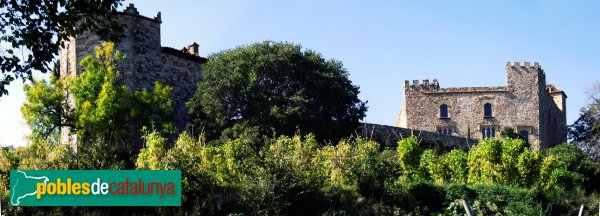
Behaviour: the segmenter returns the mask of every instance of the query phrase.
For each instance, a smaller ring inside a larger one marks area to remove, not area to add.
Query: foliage
[[[367,110],[366,103],[358,99],[359,87],[352,84],[348,77],[348,73],[339,60],[326,60],[317,52],[303,49],[298,44],[265,41],[220,52],[211,55],[208,62],[203,67],[203,82],[199,83],[196,93],[188,103],[195,128],[202,128],[208,139],[215,139],[235,128],[239,129],[236,125],[253,128],[262,136],[271,136],[274,132],[280,135],[307,134],[312,132],[319,141],[337,141],[353,132]]]
[[[100,47],[96,47],[94,56],[87,56],[80,63],[85,70],[78,76],[71,76],[64,79],[52,78],[50,83],[43,81],[35,81],[30,85],[25,85],[26,101],[22,108],[24,118],[32,130],[32,139],[46,139],[54,143],[59,142],[59,130],[67,130],[77,135],[79,140],[83,140],[87,143],[98,142],[115,145],[125,142],[126,135],[132,131],[140,131],[145,128],[150,128],[168,133],[175,129],[170,121],[173,112],[172,101],[169,97],[172,88],[156,82],[151,92],[144,89],[131,92],[126,86],[119,84],[120,75],[115,66],[116,62],[121,60],[125,57],[118,51],[114,52],[114,43],[105,43]]]
[[[581,182],[583,170],[589,170],[589,166],[582,152],[572,146],[564,145],[542,152],[529,149],[522,139],[484,139],[468,152],[457,150],[438,154],[420,145],[417,137],[408,137],[399,142],[397,151],[381,150],[379,144],[359,138],[343,140],[335,145],[320,146],[313,136],[283,136],[258,145],[263,147],[256,151],[257,144],[244,137],[228,141],[223,145],[208,145],[202,139],[195,141],[184,132],[173,148],[166,152],[168,164],[183,162],[185,166],[167,167],[181,169],[195,178],[184,177],[184,182],[196,181],[205,190],[211,191],[212,196],[204,199],[202,213],[224,213],[240,212],[247,214],[292,214],[300,212],[315,214],[390,214],[394,213],[418,215],[464,213],[457,199],[467,199],[477,214],[516,214],[535,215],[573,212],[569,209],[578,202],[591,202],[583,197]],[[164,158],[165,152],[151,149],[165,145],[146,145],[139,157],[148,158],[147,152],[159,154],[150,158]],[[568,191],[573,194],[574,201],[558,202],[562,193]],[[171,162],[172,155],[187,154]],[[229,203],[228,207],[215,207],[224,202]],[[187,152],[183,150],[182,143],[186,143]],[[188,198],[193,196],[184,194]]]
[[[501,131],[500,136],[503,138],[520,139],[524,140],[525,141],[527,140],[525,136],[524,138],[521,134],[515,132],[513,127],[503,127]],[[530,147],[529,143],[526,143],[526,146],[529,147]]]
[[[423,151],[419,145],[419,139],[415,136],[410,136],[410,137],[403,139],[398,142],[397,153],[398,151],[398,160],[400,167],[402,170],[402,178],[408,180],[414,178],[417,173],[420,163],[420,158]]]
[[[572,141],[578,142],[592,140],[596,139],[600,137],[600,111],[598,107],[590,106],[587,108],[582,108],[580,113],[580,117],[571,125],[569,125],[567,129],[568,133],[568,139]]]
[[[166,162],[164,161],[166,154],[165,144],[166,138],[161,137],[155,131],[151,133],[144,136],[145,142],[145,146],[138,155],[136,162],[136,167],[140,169],[144,169],[157,170],[165,169]]]
[[[466,169],[468,161],[468,154],[461,150],[452,150],[447,154],[443,155],[442,162],[448,173],[449,171],[448,179],[444,179],[444,182],[447,182],[461,184],[465,184],[467,181],[468,173],[468,169]]]
[[[40,81],[33,81],[32,85],[24,85],[24,89],[26,97],[26,101],[21,108],[22,114],[25,120],[29,126],[32,132],[32,137],[50,140],[53,142],[59,142],[59,134],[61,127],[71,124],[72,120],[69,114],[70,109],[66,99],[66,92],[62,82],[53,76],[49,83],[44,80]]]
[[[128,208],[131,214],[205,215],[250,214],[273,215],[305,214],[346,215],[387,215],[391,214],[412,215],[450,215],[463,214],[464,210],[458,200],[466,199],[476,215],[555,215],[574,214],[582,202],[591,207],[591,211],[598,211],[595,206],[600,199],[593,187],[579,186],[596,172],[584,153],[571,145],[561,145],[542,152],[529,150],[521,139],[484,139],[469,151],[455,150],[437,153],[420,145],[417,137],[408,137],[398,143],[398,150],[382,149],[378,143],[360,138],[350,138],[333,145],[320,145],[313,135],[282,136],[257,143],[250,137],[240,137],[218,145],[212,145],[206,142],[202,135],[197,140],[184,131],[172,146],[159,132],[151,132],[145,135],[145,145],[137,157],[136,169],[177,169],[182,171],[182,206],[165,208]],[[0,152],[1,180],[0,191],[7,200],[8,170],[18,168],[57,169],[71,168],[78,163],[65,146],[52,145],[48,142],[36,142],[28,147],[20,149],[3,148]],[[90,214],[114,214],[123,210],[118,208],[99,208],[9,208],[9,212],[23,214]],[[102,167],[102,163],[85,166]],[[480,167],[494,167],[486,171]]]
[[[542,158],[539,152],[531,150],[527,147],[519,156],[517,164],[518,173],[519,185],[525,187],[535,185],[540,177],[540,173],[539,169],[542,161]]]
[[[585,107],[581,108],[580,117],[571,125],[567,126],[568,138],[569,140],[574,142],[591,141],[597,141],[600,137],[600,82],[595,81],[590,88],[587,89],[586,93],[589,99],[589,103]]]
[[[482,182],[480,183],[489,184],[494,183],[501,179],[497,177],[499,177],[501,173],[502,163],[501,165],[502,153],[502,144],[499,140],[493,139],[485,139],[480,141],[477,145],[473,146],[469,153],[467,166],[469,167],[468,182],[471,183]]]
[[[66,0],[50,1],[31,0],[27,1],[0,1],[0,43],[7,47],[0,56],[0,69],[4,75],[0,80],[0,97],[4,94],[9,94],[5,87],[16,78],[31,79],[32,70],[47,72],[51,62],[57,54],[64,41],[80,32],[91,30],[103,39],[115,40],[121,35],[122,27],[109,19],[111,14],[116,13],[116,8],[121,4],[121,0],[92,1]]]

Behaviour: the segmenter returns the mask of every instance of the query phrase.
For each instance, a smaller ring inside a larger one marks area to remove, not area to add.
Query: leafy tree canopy
[[[31,79],[31,74],[33,70],[48,72],[51,62],[57,54],[64,40],[81,32],[89,30],[93,31],[103,39],[116,40],[123,28],[114,22],[110,22],[110,14],[115,13],[122,0],[29,0],[25,1],[9,0],[0,0],[0,41],[3,47],[0,53],[0,70],[3,75],[0,79],[0,96],[7,94],[6,86],[16,78]]]
[[[265,41],[212,54],[203,68],[204,80],[200,83],[194,96],[188,103],[193,119],[194,128],[205,132],[208,139],[230,134],[238,134],[242,131],[255,131],[262,136],[275,134],[292,135],[299,131],[301,134],[314,133],[317,139],[336,141],[351,134],[365,114],[367,108],[366,103],[358,99],[359,87],[352,84],[348,77],[348,73],[340,61],[324,59],[319,53],[311,50],[303,50],[300,45],[282,42]]]
[[[58,141],[58,134],[61,129],[68,128],[71,133],[77,134],[79,139],[86,140],[86,142],[98,141],[112,143],[119,141],[132,132],[138,131],[147,128],[171,133],[175,128],[170,121],[173,113],[172,101],[169,97],[172,88],[156,82],[151,92],[145,89],[132,92],[125,86],[119,84],[120,75],[115,66],[115,62],[124,58],[119,51],[114,52],[114,43],[105,43],[100,47],[96,47],[95,56],[87,56],[80,63],[85,70],[78,76],[73,76],[62,79],[53,77],[49,83],[45,81],[35,81],[30,85],[25,85],[26,101],[22,108],[23,117],[32,130],[32,138],[40,138]]]

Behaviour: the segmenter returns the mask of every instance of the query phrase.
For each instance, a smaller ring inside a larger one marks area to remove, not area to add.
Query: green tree
[[[103,140],[108,141],[118,139],[133,131],[139,131],[144,128],[149,128],[162,132],[173,132],[173,126],[170,121],[173,113],[173,101],[168,97],[173,88],[156,82],[151,92],[143,89],[132,93],[127,86],[119,84],[120,74],[116,69],[116,63],[125,57],[118,51],[114,51],[114,43],[105,43],[100,47],[96,47],[94,56],[87,56],[80,63],[86,69],[79,76],[72,79],[67,79],[68,90],[72,93],[75,106],[73,112],[77,133],[82,139]]]
[[[314,133],[318,140],[329,140],[334,142],[351,134],[367,111],[366,103],[358,99],[359,87],[352,84],[348,77],[348,73],[339,60],[326,60],[317,52],[310,50],[303,50],[300,45],[288,43],[265,41],[220,52],[209,56],[209,62],[203,66],[203,81],[199,84],[194,97],[187,103],[193,118],[193,126],[206,132],[208,139],[216,138],[234,129],[239,130],[236,125],[253,128],[261,135],[270,135],[274,132],[280,135],[293,135],[299,131],[302,134]]]
[[[469,172],[468,177],[468,183],[485,183],[483,184],[499,183],[500,177],[502,170],[502,145],[501,141],[491,138],[493,139],[484,139],[480,141],[477,145],[473,146],[469,152],[468,161]]]
[[[519,157],[527,146],[526,145],[523,139],[517,138],[514,139],[510,138],[504,138],[502,141],[501,166],[501,174],[499,179],[501,183],[509,185],[515,185],[519,183],[519,176],[518,163]]]
[[[162,137],[156,132],[152,132],[144,136],[145,142],[145,146],[138,155],[136,162],[136,166],[138,169],[161,170],[166,168],[167,164],[166,159],[167,153],[165,145],[166,143],[166,138]]]
[[[468,171],[467,163],[468,159],[468,153],[464,151],[460,150],[452,150],[448,153],[443,155],[442,159],[442,164],[444,164],[445,168],[449,174],[449,179],[446,179],[446,182],[457,183],[462,184],[466,184],[467,181]]]
[[[541,163],[543,159],[539,152],[540,151],[534,151],[527,148],[519,155],[517,167],[519,174],[519,185],[523,187],[538,187],[535,185],[539,179],[540,173]]]
[[[58,143],[60,138],[59,134],[61,127],[75,127],[71,113],[71,109],[66,99],[66,90],[64,86],[64,82],[60,80],[56,77],[52,76],[49,83],[44,80],[34,82],[30,85],[24,85],[26,101],[21,108],[22,114],[26,122],[32,131],[32,138],[39,138],[48,140],[54,143]]]
[[[597,139],[600,135],[600,107],[590,105],[587,107],[581,109],[579,118],[572,124],[568,126],[567,130],[568,132],[568,139],[575,142],[587,141]]]
[[[131,92],[126,86],[119,84],[120,75],[116,68],[116,62],[124,58],[119,51],[114,51],[114,43],[105,43],[100,47],[96,47],[95,56],[87,56],[80,63],[85,70],[78,76],[71,76],[61,80],[53,76],[50,82],[42,81],[35,81],[30,85],[25,85],[26,101],[22,107],[23,116],[32,130],[31,140],[45,139],[58,144],[60,130],[68,129],[72,133],[77,135],[81,145],[86,144],[78,154],[82,155],[81,159],[86,160],[104,154],[107,158],[115,155],[108,149],[118,150],[119,146],[128,149],[132,146],[130,142],[140,138],[133,137],[145,128],[161,132],[171,133],[175,130],[171,122],[173,112],[172,101],[169,97],[172,88],[156,82],[151,92],[145,89]],[[80,161],[79,165],[90,168],[97,165],[103,167],[110,165],[97,161],[89,164]]]
[[[31,74],[33,70],[44,72],[48,71],[52,61],[57,54],[64,41],[80,32],[91,30],[103,39],[113,40],[118,39],[122,31],[122,27],[110,19],[110,15],[116,13],[116,9],[122,0],[89,1],[81,0],[67,0],[45,1],[40,0],[12,1],[2,0],[0,4],[0,42],[4,47],[0,55],[0,70],[4,76],[0,78],[0,97],[8,92],[5,87],[16,78],[31,79]]]
[[[418,177],[420,164],[421,156],[424,150],[419,146],[420,142],[416,136],[411,136],[398,141],[397,154],[398,152],[398,160],[402,173],[401,178],[404,180],[410,180]]]
[[[590,141],[595,141],[600,138],[600,82],[596,81],[591,87],[587,89],[586,93],[590,102],[586,107],[582,108],[580,112],[580,117],[571,125],[567,126],[568,139],[575,142]]]
[[[545,184],[547,189],[564,189],[571,190],[584,183],[587,179],[583,174],[587,173],[591,167],[591,161],[587,154],[583,152],[574,145],[566,144],[561,144],[545,151],[546,157],[542,163],[541,174],[543,180],[540,184]]]

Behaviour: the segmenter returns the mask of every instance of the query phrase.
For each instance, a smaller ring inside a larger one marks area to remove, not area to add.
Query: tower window
[[[488,103],[485,103],[483,107],[484,109],[484,117],[492,117],[492,104]]]
[[[442,104],[441,106],[440,104],[439,111],[439,118],[449,118],[448,115],[448,106],[446,104]]]

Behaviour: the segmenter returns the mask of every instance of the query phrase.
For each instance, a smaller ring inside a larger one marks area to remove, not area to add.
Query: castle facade
[[[566,141],[566,94],[555,86],[546,84],[545,72],[537,62],[532,64],[528,62],[506,62],[506,68],[507,86],[491,87],[477,87],[441,88],[437,80],[424,80],[421,84],[418,79],[410,83],[407,79],[404,84],[404,100],[397,121],[398,127],[434,132],[436,133],[473,139],[496,137],[500,137],[500,131],[505,127],[509,127],[522,136],[535,148],[547,148]]]

